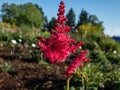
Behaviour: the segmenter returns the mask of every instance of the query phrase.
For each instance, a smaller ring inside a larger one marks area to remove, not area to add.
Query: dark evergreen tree
[[[52,17],[48,24],[48,29],[49,31],[53,29],[56,22],[56,18],[54,17]]]
[[[49,26],[48,20],[46,15],[44,18],[45,22],[43,26],[42,32],[43,31],[49,30],[48,29],[48,24]]]
[[[72,8],[67,12],[69,13],[65,16],[69,19],[66,21],[66,24],[70,26],[73,31],[74,31],[75,27],[75,18],[76,20],[75,14],[73,9]]]
[[[88,25],[99,27],[100,27],[102,32],[104,29],[103,24],[102,26],[103,22],[101,21],[99,21],[98,17],[95,15],[89,15],[89,13],[84,10],[83,8],[80,14],[77,26],[77,28],[81,25],[90,24]]]
[[[88,22],[92,24],[93,25],[103,24],[102,23],[102,21],[99,21],[98,17],[95,15],[89,15],[88,21],[89,20]]]
[[[78,22],[77,27],[82,24],[88,23],[89,19],[88,21],[88,15],[89,15],[83,8],[81,12],[82,13],[80,13]]]

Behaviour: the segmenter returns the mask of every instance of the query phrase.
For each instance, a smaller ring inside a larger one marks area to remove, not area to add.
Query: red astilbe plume
[[[86,63],[90,61],[86,58],[87,50],[86,50],[84,51],[79,55],[77,56],[79,57],[75,58],[73,62],[71,62],[66,71],[66,76],[69,77],[73,74],[76,69],[80,66],[82,67],[84,65],[81,63],[85,62]]]
[[[62,24],[64,24],[67,19],[64,15],[65,11],[65,9],[63,8],[65,8],[63,0],[62,2],[61,0],[60,5],[58,11],[60,13],[57,14],[58,18],[57,19],[57,23]]]
[[[38,45],[43,52],[45,57],[48,58],[51,63],[55,63],[62,62],[72,53],[76,51],[77,49],[78,48],[84,44],[84,42],[79,42],[81,43],[76,44],[76,41],[70,38],[72,37],[68,34],[66,33],[68,32],[72,31],[71,30],[69,26],[65,25],[65,21],[68,19],[64,16],[65,11],[64,7],[65,8],[63,0],[62,2],[61,0],[60,5],[58,11],[59,13],[57,15],[58,17],[56,21],[56,25],[54,26],[54,30],[49,33],[51,33],[51,37],[50,37],[46,39],[39,37],[38,38],[39,42]]]

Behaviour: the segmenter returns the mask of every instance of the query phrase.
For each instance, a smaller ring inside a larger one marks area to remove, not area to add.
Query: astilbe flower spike
[[[77,59],[76,57],[72,63],[71,62],[66,71],[66,76],[69,77],[73,74],[76,69],[80,66],[82,67],[84,65],[81,63],[85,62],[86,63],[90,61],[86,58],[86,56],[87,50],[83,51],[80,55],[78,55]]]
[[[58,15],[58,17],[56,21],[56,24],[53,29],[50,33],[51,33],[51,37],[47,38],[47,39],[39,37],[38,38],[39,42],[38,45],[43,52],[45,57],[48,58],[51,63],[53,63],[64,62],[67,57],[74,52],[85,43],[83,42],[76,43],[76,41],[70,38],[72,37],[68,34],[66,33],[68,32],[72,31],[71,30],[69,26],[64,24],[66,23],[64,22],[68,19],[64,16],[65,10],[65,6],[63,1],[61,1],[60,4],[58,11],[57,17]]]

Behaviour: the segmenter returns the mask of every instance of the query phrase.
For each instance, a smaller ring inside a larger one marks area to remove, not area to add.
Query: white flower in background
[[[17,44],[17,41],[16,40],[12,40],[10,41],[14,44]]]
[[[0,43],[0,47],[3,47],[3,43]]]
[[[82,49],[81,45],[79,48],[80,49]]]
[[[112,52],[115,54],[117,54],[117,51],[115,50]]]
[[[30,46],[35,47],[36,47],[36,44],[33,44]]]
[[[22,40],[20,39],[17,40],[20,42],[22,42]]]

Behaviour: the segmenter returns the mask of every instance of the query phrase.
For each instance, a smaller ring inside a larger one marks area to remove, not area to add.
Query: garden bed
[[[11,50],[7,48],[8,49],[1,50],[0,53],[0,65],[5,65],[7,63],[6,68],[10,69],[7,65],[11,65],[12,66],[11,70],[6,71],[5,69],[2,71],[0,71],[0,90],[63,90],[63,87],[66,83],[64,74],[63,74],[65,70],[64,69],[64,65],[62,64],[57,65],[45,66],[45,64],[40,64],[40,61],[32,60],[31,62],[28,60],[21,59],[17,59],[11,56]]]

